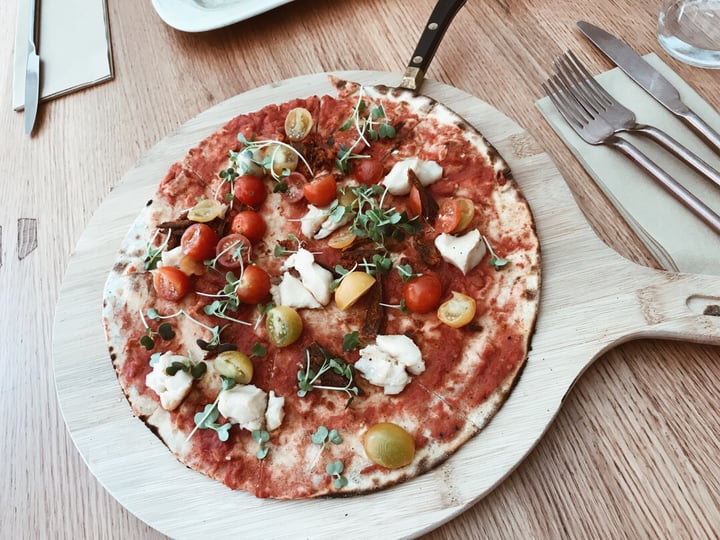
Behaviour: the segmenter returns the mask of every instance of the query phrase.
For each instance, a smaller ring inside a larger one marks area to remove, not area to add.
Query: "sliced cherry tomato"
[[[158,296],[166,300],[177,301],[181,299],[190,289],[190,279],[186,274],[176,267],[164,266],[154,271],[153,280],[153,285]]]
[[[304,195],[308,202],[317,206],[326,206],[336,199],[337,195],[337,183],[333,174],[327,173],[315,178],[304,186]]]
[[[464,198],[450,198],[442,201],[435,223],[435,228],[441,232],[446,233],[453,233],[460,232],[467,228],[474,216],[475,211],[474,204],[470,199]]]
[[[235,180],[234,193],[235,197],[242,203],[251,207],[258,207],[267,199],[267,189],[264,182],[261,177],[253,175],[244,175],[239,177]]]
[[[266,328],[270,342],[278,347],[285,347],[297,341],[302,333],[303,329],[303,323],[301,318],[297,311],[290,307],[281,305],[270,309],[266,314]]]
[[[188,219],[197,222],[207,223],[220,216],[225,212],[225,205],[214,199],[203,199],[197,203],[194,207],[189,210],[188,215]]]
[[[418,189],[413,185],[410,190],[408,202],[408,207],[409,213],[412,217],[416,217],[421,215],[422,211],[422,203],[420,193]]]
[[[213,229],[204,223],[194,223],[186,229],[181,238],[181,251],[187,256],[197,261],[201,261],[213,258],[218,240],[217,235]]]
[[[440,305],[437,312],[438,318],[444,323],[455,328],[459,328],[466,325],[472,321],[476,312],[476,300],[469,296],[452,290],[452,298]]]
[[[433,274],[423,274],[423,275],[413,278],[406,282],[403,289],[403,294],[406,308],[410,311],[416,313],[428,313],[437,307],[442,295],[442,284],[438,277]]]
[[[222,238],[217,244],[215,252],[218,264],[228,269],[239,268],[242,264],[247,264],[250,258],[251,242],[244,235],[233,233]]]
[[[251,243],[255,243],[259,241],[264,237],[267,227],[265,220],[258,212],[251,210],[242,210],[233,219],[231,223],[231,232],[241,234],[247,237]]]
[[[296,171],[282,178],[280,182],[284,184],[284,189],[280,191],[282,195],[289,203],[295,203],[301,201],[304,197],[304,187],[308,182],[306,177],[301,173]]]
[[[368,458],[376,464],[392,469],[403,467],[411,463],[415,455],[415,441],[411,434],[399,425],[392,423],[382,422],[371,427],[364,436],[363,445]]]
[[[384,168],[382,163],[378,160],[374,158],[365,158],[354,160],[353,173],[357,181],[363,184],[369,185],[376,184],[383,178]]]
[[[268,296],[271,286],[270,276],[265,270],[256,265],[251,265],[245,267],[235,292],[240,301],[247,304],[257,304]]]
[[[314,123],[311,113],[305,108],[299,107],[291,110],[288,113],[285,120],[285,131],[291,141],[299,141],[305,138],[310,132]]]
[[[234,379],[237,384],[249,384],[252,379],[254,371],[254,367],[249,356],[241,352],[234,350],[228,350],[220,353],[215,359],[213,364],[216,370],[223,376]]]

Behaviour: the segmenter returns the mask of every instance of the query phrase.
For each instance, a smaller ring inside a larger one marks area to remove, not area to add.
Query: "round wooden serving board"
[[[596,237],[581,214],[557,169],[546,154],[517,124],[481,100],[444,84],[426,80],[421,91],[452,108],[482,132],[509,164],[534,213],[543,256],[540,312],[527,364],[509,398],[488,426],[441,466],[413,480],[373,494],[344,498],[292,501],[260,500],[244,492],[236,492],[181,465],[144,423],[134,417],[118,383],[107,352],[101,318],[104,282],[127,230],[172,163],[182,158],[187,150],[239,113],[256,110],[267,104],[332,91],[325,73],[292,79],[244,93],[207,110],[156,145],[126,176],[95,213],[74,253],[62,287],[56,313],[53,346],[56,384],[63,415],[74,441],[93,474],[118,501],[149,525],[174,538],[213,537],[317,538],[359,534],[370,537],[404,537],[420,535],[453,518],[495,487],[533,448],[555,417],[568,390],[592,361],[615,344],[638,337],[657,337],[720,344],[720,317],[701,314],[708,304],[720,304],[720,277],[669,274],[635,265],[616,254]],[[397,85],[398,74],[362,71],[335,73],[339,77],[366,84]]]

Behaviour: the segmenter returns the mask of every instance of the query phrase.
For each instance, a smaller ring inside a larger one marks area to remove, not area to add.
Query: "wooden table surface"
[[[184,34],[165,25],[148,2],[109,2],[109,12],[116,80],[41,105],[35,137],[24,137],[22,115],[11,111],[13,35],[17,4],[0,1],[0,67],[3,100],[0,109],[0,188],[2,207],[0,214],[0,422],[0,536],[7,538],[163,538],[113,499],[88,470],[67,433],[55,394],[51,348],[54,310],[66,266],[90,216],[127,171],[158,141],[205,109],[245,90],[297,75],[335,70],[362,69],[398,72],[398,81],[435,0],[353,0],[298,0],[257,18],[203,34]],[[557,419],[529,457],[494,491],[456,519],[431,532],[426,538],[704,538],[720,533],[720,391],[720,356],[716,347],[676,342],[646,340],[627,343],[606,353],[588,369],[570,393]],[[516,121],[531,134],[556,163],[593,228],[604,241],[630,260],[653,267],[653,260],[534,107],[553,57],[570,48],[596,72],[612,67],[575,29],[576,20],[587,19],[626,39],[639,53],[656,52],[714,106],[720,108],[720,73],[684,66],[666,55],[654,38],[658,1],[470,0],[457,16],[426,76],[478,96]]]

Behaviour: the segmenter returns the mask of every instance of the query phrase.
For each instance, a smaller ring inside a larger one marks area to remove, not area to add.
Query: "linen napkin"
[[[111,79],[113,75],[113,70],[106,0],[39,0],[37,13],[40,18],[38,41],[41,65],[40,92],[41,100],[51,99]],[[13,110],[23,109],[24,104],[25,68],[29,27],[29,8],[31,0],[18,0],[14,59]]]
[[[720,275],[720,237],[670,195],[646,173],[621,153],[607,146],[593,146],[586,143],[575,134],[546,96],[537,102],[537,106],[548,122],[564,141],[626,221],[657,259],[659,264],[667,270],[694,273]],[[618,67],[595,77],[597,81],[615,98],[635,113],[639,123],[651,124],[661,129],[680,142],[716,169],[720,170],[720,157],[704,144],[690,129],[626,76]],[[705,179],[648,139],[630,134],[622,134],[678,181],[720,215],[720,187]],[[656,55],[652,53],[643,57],[677,88],[683,101],[716,130],[720,132],[720,115]]]

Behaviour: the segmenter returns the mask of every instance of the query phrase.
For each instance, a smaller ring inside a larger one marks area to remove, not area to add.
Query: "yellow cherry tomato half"
[[[353,271],[346,274],[342,279],[335,292],[335,302],[338,308],[342,310],[346,310],[358,301],[375,283],[375,278],[366,272],[358,271]]]
[[[277,306],[270,309],[266,314],[265,324],[269,339],[272,344],[278,347],[284,347],[290,345],[299,339],[303,329],[303,323],[301,318],[296,310],[288,306]]]
[[[253,365],[249,356],[241,352],[234,350],[220,352],[214,361],[215,369],[223,376],[234,379],[237,384],[248,384],[252,379],[254,371]]]
[[[270,167],[269,172],[273,172],[277,175],[282,175],[284,171],[295,171],[298,165],[299,160],[299,156],[292,148],[282,144],[274,143],[266,147],[263,154],[265,159],[269,158],[269,163]]]
[[[311,113],[305,108],[299,107],[290,110],[285,119],[285,131],[288,137],[292,141],[299,141],[306,138],[313,126],[314,122]]]
[[[353,244],[357,237],[354,233],[350,232],[350,230],[346,228],[338,231],[333,234],[328,241],[328,246],[337,249],[345,249],[349,247]]]
[[[204,199],[200,201],[192,208],[188,212],[188,219],[196,222],[207,223],[220,216],[224,213],[225,208],[223,204],[214,199]]]
[[[403,467],[411,463],[415,454],[415,441],[411,434],[399,425],[392,423],[383,422],[372,426],[365,434],[363,443],[365,451],[369,459],[380,466],[392,469]]]
[[[459,292],[452,291],[452,297],[447,301],[440,305],[437,311],[438,318],[444,323],[454,328],[459,328],[466,325],[472,321],[476,312],[476,301],[471,297]]]

